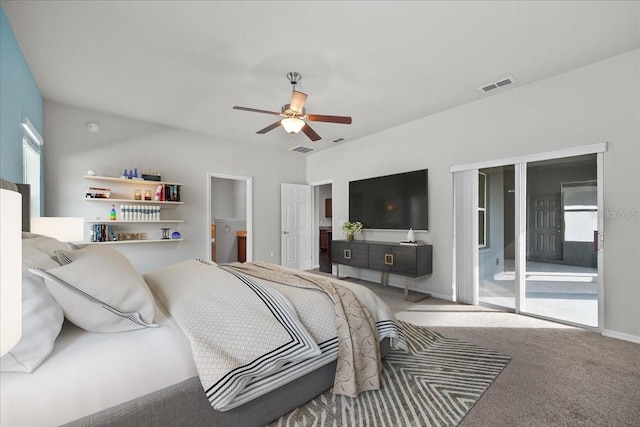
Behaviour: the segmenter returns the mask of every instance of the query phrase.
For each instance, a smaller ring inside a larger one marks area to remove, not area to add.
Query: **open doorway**
[[[252,231],[252,177],[212,173],[208,173],[207,179],[208,213],[208,233],[211,239],[209,251],[209,259],[220,264],[238,261],[243,262],[253,260]]]
[[[332,185],[330,181],[327,183],[321,183],[313,185],[314,203],[314,224],[317,224],[314,228],[314,254],[317,254],[314,258],[314,267],[320,271],[328,273],[332,273],[331,254],[333,198],[332,197]]]

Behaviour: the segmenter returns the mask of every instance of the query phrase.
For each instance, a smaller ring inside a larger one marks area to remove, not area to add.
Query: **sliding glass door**
[[[519,312],[579,325],[599,327],[599,298],[601,291],[599,268],[599,223],[599,209],[602,198],[599,191],[599,153],[556,158],[477,169],[477,246],[478,302],[506,308]]]
[[[488,304],[515,309],[516,305],[515,246],[515,230],[514,226],[515,210],[515,196],[514,165],[480,169],[478,176],[478,243],[479,301]]]
[[[525,302],[520,311],[593,327],[598,327],[598,270],[597,243],[598,235],[597,164],[596,154],[527,163],[527,211],[526,232],[527,250],[525,268]]]

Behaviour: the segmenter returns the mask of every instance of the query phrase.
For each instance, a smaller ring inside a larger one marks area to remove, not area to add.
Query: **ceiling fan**
[[[351,124],[352,120],[351,117],[311,114],[307,114],[304,105],[308,95],[295,89],[296,84],[303,78],[299,72],[290,72],[286,75],[293,87],[292,95],[290,103],[281,107],[281,111],[277,112],[238,106],[234,106],[233,109],[274,115],[283,117],[284,118],[256,132],[259,134],[264,134],[282,125],[288,133],[294,135],[301,131],[314,142],[322,139],[304,120],[313,121],[346,124]]]

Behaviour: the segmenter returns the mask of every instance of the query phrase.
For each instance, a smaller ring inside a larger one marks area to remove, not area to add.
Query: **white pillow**
[[[34,246],[23,240],[22,287],[22,335],[17,345],[0,359],[0,372],[12,372],[31,373],[48,357],[53,348],[55,340],[60,332],[64,319],[63,310],[49,293],[42,278],[35,275],[28,271],[29,268],[54,268],[59,265],[46,253],[39,250]]]
[[[50,257],[55,258],[55,252],[58,250],[69,250],[75,248],[69,244],[61,242],[54,238],[22,231],[22,243],[23,247],[28,246],[34,247],[50,256]],[[35,268],[39,266],[31,266]]]
[[[88,331],[104,333],[121,332],[156,326],[152,323],[155,311],[153,297],[144,280],[136,271],[127,258],[115,249],[105,246],[91,245],[75,251],[64,252],[58,256],[72,261],[65,265],[49,269],[30,269],[33,273],[43,277],[50,293],[62,307],[66,318],[78,326]]]

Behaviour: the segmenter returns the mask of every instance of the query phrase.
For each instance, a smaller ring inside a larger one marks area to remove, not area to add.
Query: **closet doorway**
[[[239,261],[244,262],[253,260],[252,230],[252,177],[213,173],[209,172],[207,178],[208,234],[211,240],[209,247],[209,259],[217,263],[221,264]]]

